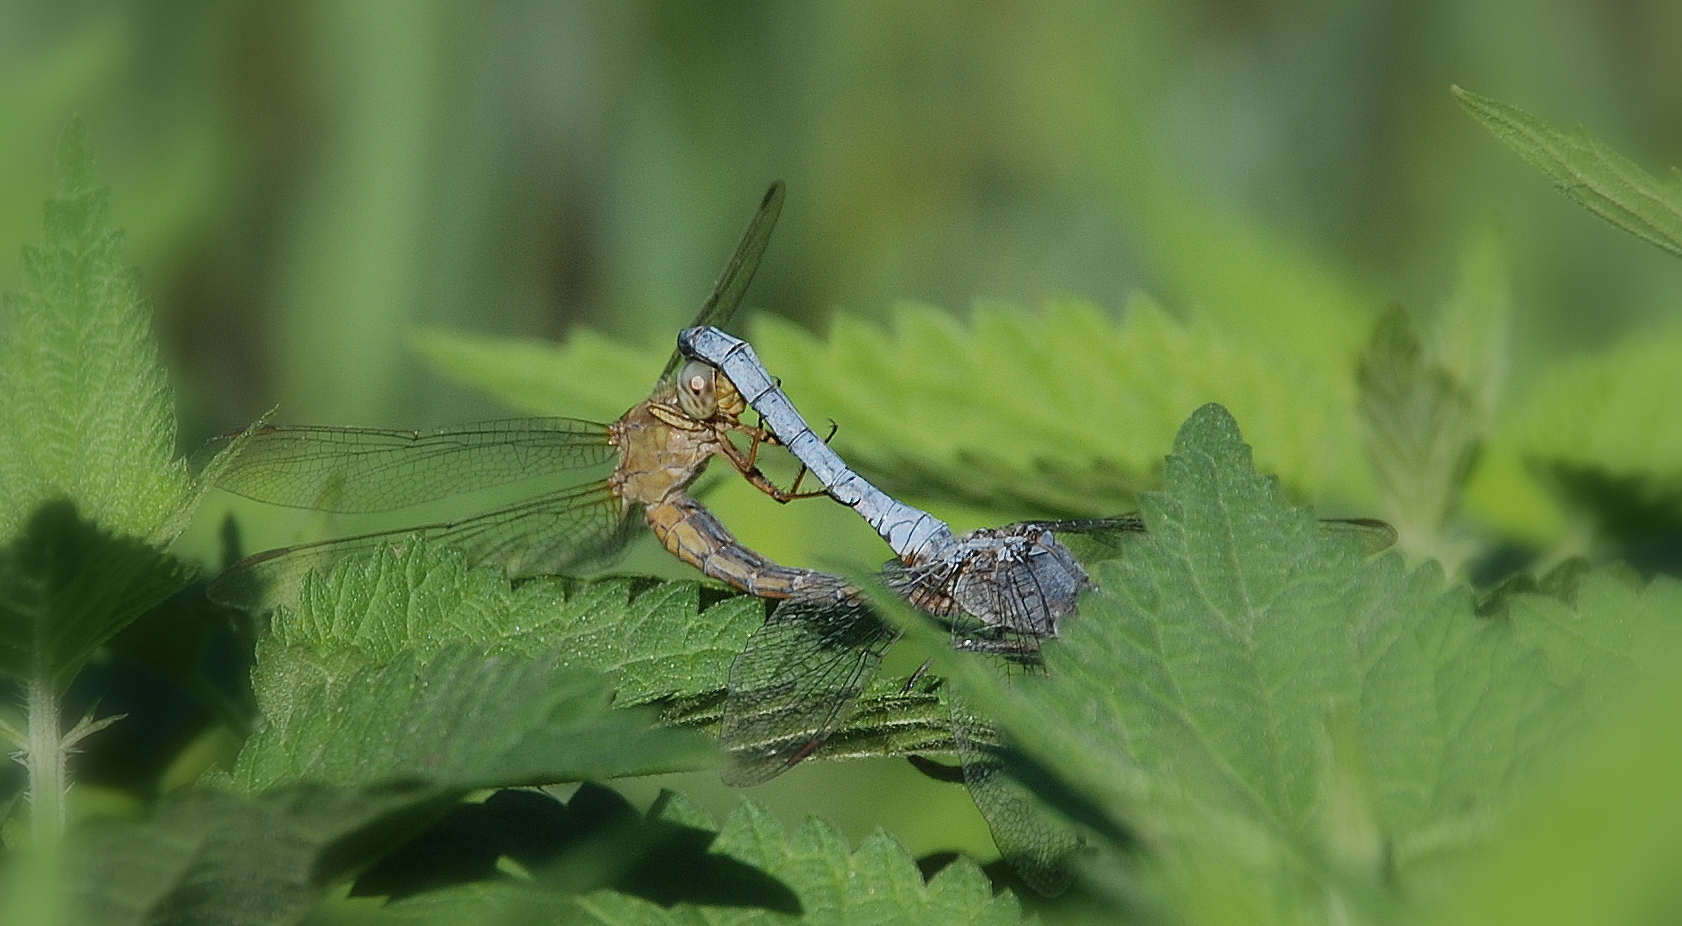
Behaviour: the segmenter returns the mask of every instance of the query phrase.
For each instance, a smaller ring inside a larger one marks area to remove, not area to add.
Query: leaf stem
[[[27,765],[29,773],[29,795],[32,831],[36,845],[43,848],[56,845],[64,829],[64,808],[63,797],[66,778],[66,750],[60,734],[60,707],[57,688],[45,674],[38,674],[30,681],[28,693]]]

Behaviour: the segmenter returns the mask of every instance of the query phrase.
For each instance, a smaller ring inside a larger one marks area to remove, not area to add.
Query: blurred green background
[[[73,112],[86,119],[177,387],[185,450],[278,404],[280,421],[418,427],[509,413],[432,373],[405,345],[415,325],[560,340],[585,327],[657,351],[696,310],[768,181],[788,180],[790,201],[748,305],[821,333],[838,314],[886,320],[900,300],[921,300],[964,318],[978,298],[1035,306],[1048,296],[1074,293],[1116,314],[1137,289],[1242,339],[1324,338],[1351,355],[1387,304],[1431,308],[1448,299],[1467,248],[1494,232],[1512,291],[1512,390],[1571,357],[1590,354],[1675,318],[1682,267],[1562,198],[1454,104],[1455,83],[1567,124],[1578,122],[1652,170],[1682,158],[1682,6],[1671,0],[1477,0],[1433,3],[1312,0],[1104,3],[856,3],[278,2],[0,0],[0,255],[36,239],[57,137]],[[857,835],[885,821],[917,850],[988,847],[960,789],[929,784],[897,763],[801,768],[757,792],[786,813],[821,810]],[[882,556],[846,517],[814,509],[727,517],[743,537],[777,557]],[[296,531],[298,516],[241,508],[253,537]],[[1274,308],[1306,302],[1329,308],[1314,331],[1275,322]],[[185,543],[186,554],[214,558],[217,508]],[[700,774],[680,784],[717,809],[736,797]],[[727,485],[720,508],[765,513]],[[17,263],[0,260],[0,289],[16,286]]]

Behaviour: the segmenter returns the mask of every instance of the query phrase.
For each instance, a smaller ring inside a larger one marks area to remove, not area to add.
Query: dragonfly
[[[611,561],[646,524],[666,550],[713,578],[760,597],[825,599],[843,595],[843,580],[817,571],[782,566],[745,547],[687,490],[714,457],[722,457],[755,487],[781,502],[802,496],[773,484],[757,467],[758,449],[775,438],[740,420],[746,406],[739,392],[711,366],[673,353],[649,397],[610,424],[560,417],[508,419],[423,431],[270,424],[212,440],[211,451],[238,438],[246,444],[237,462],[216,485],[253,500],[285,506],[350,513],[394,510],[466,492],[574,470],[612,468],[604,476],[466,518],[284,547],[247,557],[223,572],[208,589],[214,601],[258,611],[295,597],[307,575],[348,557],[419,536],[460,549],[470,564],[498,564],[514,575],[564,572]],[[696,319],[698,324],[721,324],[734,314],[753,278],[783,205],[785,190],[781,182],[772,183]],[[732,434],[745,438],[746,450],[731,441]]]
[[[690,361],[712,363],[761,417],[761,422],[839,502],[857,510],[899,557],[884,568],[883,581],[916,608],[950,625],[953,648],[998,656],[1029,671],[1037,670],[1040,641],[1058,635],[1062,621],[1075,613],[1079,596],[1093,584],[1068,541],[1115,550],[1125,537],[1146,530],[1141,519],[1130,516],[1016,523],[957,535],[941,519],[889,496],[849,467],[808,425],[748,343],[711,326],[696,326],[679,333],[679,349]],[[899,634],[859,601],[845,598],[827,602],[792,600],[780,606],[733,664],[721,738],[733,757],[725,780],[746,784],[774,776],[817,749],[862,690]],[[1051,896],[1071,882],[1066,860],[1079,844],[1073,833],[1042,815],[1005,775],[998,737],[954,692],[948,695],[952,735],[970,793],[989,824],[1002,855],[1029,884]],[[1381,520],[1349,519],[1321,522],[1329,530],[1356,534],[1372,553],[1394,543],[1395,530]]]
[[[679,334],[679,351],[690,361],[711,364],[761,417],[761,426],[788,449],[834,498],[857,511],[893,549],[902,568],[890,574],[890,583],[920,609],[935,615],[968,615],[986,631],[1035,639],[1057,636],[1059,621],[1074,612],[1079,594],[1090,586],[1088,575],[1072,552],[1058,538],[1057,533],[1123,533],[1143,531],[1143,523],[1135,517],[1023,522],[956,535],[943,520],[889,496],[847,465],[831,447],[812,430],[748,343],[713,326],[692,326]],[[980,641],[968,641],[968,648],[977,648]]]
[[[824,439],[818,437],[760,360],[750,344],[713,326],[693,326],[679,333],[679,352],[691,362],[710,363],[759,416],[771,438],[784,445],[835,499],[857,511],[894,550],[901,568],[889,571],[889,584],[922,610],[937,615],[963,614],[976,620],[984,631],[1040,639],[1057,636],[1060,621],[1074,612],[1079,594],[1091,584],[1074,552],[1058,539],[1058,534],[1119,535],[1144,531],[1143,521],[1131,516],[1050,521],[1028,521],[956,535],[945,522],[880,490],[846,464]],[[1356,518],[1323,520],[1325,529],[1364,536],[1369,549],[1380,550],[1395,542],[1395,530],[1383,521]],[[967,641],[966,648],[988,649],[981,641]]]

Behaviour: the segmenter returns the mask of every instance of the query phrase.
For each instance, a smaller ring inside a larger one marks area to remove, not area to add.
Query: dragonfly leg
[[[918,682],[923,679],[932,664],[932,659],[926,659],[911,675],[903,685],[900,691],[900,695],[909,695],[915,688]]]
[[[797,497],[807,497],[813,495],[826,494],[822,492],[809,493],[805,495],[800,495],[799,490],[804,477],[808,474],[809,469],[803,461],[789,490]],[[830,430],[822,442],[827,446],[838,431],[838,424],[834,419],[830,419]]]
[[[720,441],[721,452],[748,482],[778,502],[785,504],[794,500],[827,495],[827,490],[807,492],[798,491],[798,478],[793,489],[784,489],[776,485],[757,467],[756,460],[758,448],[761,444],[780,444],[776,437],[763,429],[739,425],[734,429],[747,435],[750,440],[750,448],[746,453],[726,439]]]

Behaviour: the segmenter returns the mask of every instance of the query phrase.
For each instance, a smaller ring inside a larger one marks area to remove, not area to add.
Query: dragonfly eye
[[[706,421],[716,414],[718,406],[715,382],[716,368],[702,361],[688,361],[681,370],[678,379],[678,398],[680,406],[686,415],[698,421]]]

